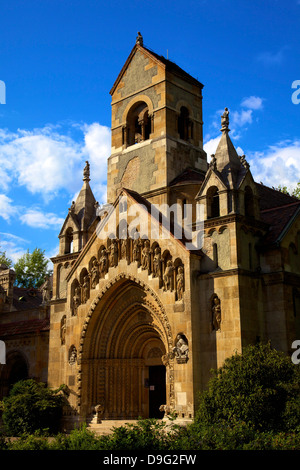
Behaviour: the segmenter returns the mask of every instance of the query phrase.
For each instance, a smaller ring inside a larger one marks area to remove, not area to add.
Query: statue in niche
[[[187,340],[186,339],[183,334],[178,334],[176,340],[175,347],[173,348],[173,352],[177,360],[177,362],[186,362],[188,358],[189,349]]]
[[[153,276],[156,277],[161,278],[161,251],[160,247],[157,246],[154,250],[153,267]]]
[[[89,275],[87,275],[84,277],[84,281],[82,287],[82,302],[85,303],[86,303],[89,298],[90,290],[90,280]]]
[[[69,363],[70,365],[74,365],[76,363],[77,359],[77,351],[75,346],[72,346],[70,350],[69,357]]]
[[[120,243],[121,245],[121,258],[123,259],[127,259],[128,242],[127,231],[125,228],[122,231]]]
[[[221,324],[221,306],[220,299],[215,295],[213,299],[212,306],[212,330],[220,330]]]
[[[147,239],[146,238],[144,245],[144,247],[142,251],[142,269],[150,271],[150,241]]]
[[[172,288],[172,278],[174,269],[172,260],[168,260],[167,263],[164,273],[163,278],[164,287],[164,291],[171,290]]]
[[[133,261],[135,261],[138,263],[138,267],[140,266],[141,254],[141,242],[140,238],[135,235],[137,234],[135,234],[133,242],[133,251],[132,253]]]
[[[99,264],[99,268],[100,276],[103,277],[104,277],[108,270],[108,255],[106,249],[102,248],[101,253]]]
[[[91,288],[94,289],[95,289],[97,284],[98,284],[99,280],[99,267],[98,263],[96,259],[93,260],[92,268],[90,273],[91,277]]]
[[[111,268],[112,267],[116,267],[118,264],[118,247],[117,243],[115,239],[112,239],[111,244],[109,249],[110,253],[110,259],[109,259]]]
[[[78,308],[81,303],[81,290],[79,286],[78,285],[75,289],[73,299],[73,315],[76,315],[77,313]]]
[[[178,300],[182,300],[183,299],[184,285],[184,270],[183,266],[179,266],[178,271],[178,273],[176,279],[177,287],[176,285],[177,291],[177,298]]]
[[[66,316],[64,315],[61,321],[61,328],[60,333],[61,341],[61,345],[63,345],[65,344],[66,328]]]

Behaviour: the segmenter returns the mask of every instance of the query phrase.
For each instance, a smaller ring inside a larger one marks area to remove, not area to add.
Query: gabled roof
[[[185,71],[175,63],[147,48],[142,45],[136,43],[130,53],[118,76],[113,85],[110,91],[111,96],[113,94],[117,86],[121,80],[127,69],[133,57],[137,51],[140,51],[159,63],[165,70],[174,74],[186,80],[202,89],[204,85]]]
[[[202,184],[205,178],[205,172],[195,169],[191,168],[187,168],[180,174],[172,180],[169,184],[169,186],[176,186],[188,184]]]
[[[4,337],[11,336],[28,334],[33,333],[37,333],[42,331],[44,332],[49,331],[50,327],[50,318],[44,319],[35,319],[29,320],[19,321],[8,323],[4,323],[0,325],[0,337]]]
[[[268,245],[280,242],[287,230],[294,221],[300,214],[300,202],[299,200],[292,203],[267,209],[261,211],[261,220],[269,225],[269,230],[267,234],[264,239],[264,245]]]

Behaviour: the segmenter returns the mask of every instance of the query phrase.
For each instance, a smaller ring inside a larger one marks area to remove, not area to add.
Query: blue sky
[[[136,41],[137,30],[142,32],[145,46],[173,61],[203,83],[204,143],[209,156],[214,152],[219,138],[220,114],[226,105],[230,111],[231,137],[240,154],[245,153],[255,179],[271,186],[285,185],[292,190],[300,179],[300,105],[292,102],[292,83],[300,78],[300,0],[187,0],[183,1],[157,0],[122,1],[62,0],[12,0],[1,3],[0,30],[0,78],[6,85],[5,104],[0,104],[0,246],[15,262],[27,249],[42,248],[49,257],[57,253],[59,231],[69,206],[81,187],[84,162],[88,159],[91,164],[91,184],[97,200],[105,203],[106,183],[106,161],[110,152],[110,89]]]

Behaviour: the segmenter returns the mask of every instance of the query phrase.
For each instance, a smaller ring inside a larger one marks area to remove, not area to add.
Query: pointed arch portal
[[[154,292],[137,279],[128,278],[125,274],[109,284],[109,288],[100,294],[94,302],[83,330],[81,341],[79,382],[81,382],[80,403],[81,415],[86,417],[90,415],[96,405],[101,405],[104,409],[103,419],[135,419],[139,417],[162,417],[163,413],[159,409],[160,405],[166,405],[170,400],[172,384],[170,382],[170,361],[163,361],[172,346],[172,337],[170,328],[162,305]]]

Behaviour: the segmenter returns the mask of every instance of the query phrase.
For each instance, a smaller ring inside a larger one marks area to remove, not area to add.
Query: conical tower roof
[[[237,188],[239,185],[247,170],[246,166],[242,162],[229,136],[230,129],[229,128],[229,113],[228,108],[226,108],[221,118],[222,127],[221,128],[222,135],[215,154],[213,157],[214,167],[219,174],[226,186],[230,188]]]
[[[81,230],[86,230],[92,223],[96,216],[96,201],[89,183],[90,179],[90,166],[87,160],[83,173],[83,185],[77,197],[76,201],[73,201],[70,211],[75,218],[79,225]]]

